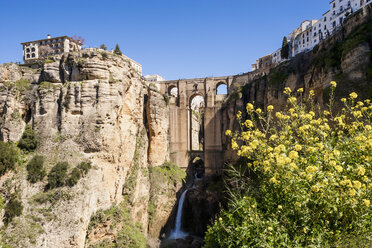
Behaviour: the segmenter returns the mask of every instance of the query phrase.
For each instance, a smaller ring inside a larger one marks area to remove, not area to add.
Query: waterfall
[[[182,194],[179,201],[176,218],[175,227],[171,232],[169,239],[178,239],[186,237],[188,234],[182,231],[181,228],[182,218],[182,214],[183,204],[185,199],[186,193],[188,190],[186,189]]]

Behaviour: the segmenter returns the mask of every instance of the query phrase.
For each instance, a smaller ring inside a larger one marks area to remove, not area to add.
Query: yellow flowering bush
[[[283,111],[273,113],[273,106],[268,106],[265,114],[260,108],[258,112],[251,103],[247,105],[248,118],[244,122],[240,112],[241,131],[225,133],[232,139],[232,147],[245,162],[258,184],[254,187],[246,183],[237,191],[244,199],[235,196],[230,205],[231,210],[226,210],[221,213],[221,220],[209,228],[206,237],[206,247],[323,247],[336,246],[342,242],[341,238],[346,235],[358,236],[367,234],[371,239],[372,227],[372,208],[369,203],[372,196],[371,170],[372,156],[372,105],[370,100],[357,101],[358,95],[354,92],[347,98],[341,100],[343,108],[335,114],[333,96],[337,83],[331,82],[331,99],[327,109],[321,109],[313,104],[314,91],[305,96],[302,88],[295,92],[288,88],[283,91],[288,97],[288,107]],[[253,218],[253,222],[247,217],[242,217],[240,211]],[[250,204],[256,204],[257,208],[251,209]],[[259,239],[250,234],[258,234]],[[249,125],[244,124],[249,120]]]

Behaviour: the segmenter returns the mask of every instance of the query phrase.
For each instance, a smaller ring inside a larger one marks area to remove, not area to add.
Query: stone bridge
[[[170,108],[170,148],[171,160],[184,169],[188,167],[190,161],[197,157],[203,159],[205,167],[205,172],[208,174],[221,172],[223,160],[222,151],[222,114],[221,107],[222,103],[232,89],[233,75],[226,77],[221,77],[164,81],[158,83],[161,94],[168,95]],[[222,94],[217,91],[222,90]]]

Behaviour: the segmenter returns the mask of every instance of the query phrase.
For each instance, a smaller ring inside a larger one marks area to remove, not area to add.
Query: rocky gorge
[[[184,171],[170,161],[171,154],[169,148],[169,108],[166,97],[158,91],[156,85],[147,83],[125,57],[110,52],[98,50],[76,52],[53,57],[45,61],[36,69],[11,63],[0,65],[0,140],[17,146],[28,128],[34,130],[37,141],[37,149],[33,151],[19,151],[17,166],[0,176],[0,210],[1,246],[8,247],[157,247],[201,247],[204,233],[225,201],[223,192],[224,186],[222,176],[207,176],[200,180],[195,180],[193,171]],[[247,102],[254,102],[264,108],[273,104],[278,111],[286,104],[286,97],[282,92],[285,87],[304,88],[306,94],[313,90],[320,105],[327,100],[330,81],[335,80],[339,83],[335,97],[340,98],[352,90],[358,92],[362,98],[372,98],[371,77],[372,19],[371,6],[346,19],[344,27],[309,53],[304,53],[274,68],[246,74],[233,76],[232,90],[221,106],[222,116],[221,123],[223,132],[215,134],[222,137],[224,147],[223,162],[236,161],[237,157],[224,134],[225,129],[238,129],[235,113],[243,110]],[[67,162],[69,166],[66,173],[70,174],[83,163],[90,163],[92,168],[73,185],[66,184],[51,189],[47,177],[36,183],[29,182],[27,166],[35,155],[43,156],[45,170],[48,175],[59,162]],[[184,240],[177,242],[164,242],[174,225],[177,208],[177,200],[188,187],[183,207],[183,230],[191,235]],[[7,215],[5,207],[14,198],[22,204],[22,213],[7,224],[3,218]]]

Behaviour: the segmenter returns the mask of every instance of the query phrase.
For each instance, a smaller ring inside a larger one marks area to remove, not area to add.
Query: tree
[[[30,125],[26,125],[25,131],[24,132],[17,146],[23,150],[29,151],[33,151],[37,148],[37,144],[38,144],[34,130],[32,129]]]
[[[35,183],[39,181],[42,181],[45,176],[46,173],[44,167],[43,168],[44,161],[44,157],[39,155],[35,155],[27,165],[28,177],[27,179],[32,183]]]
[[[67,172],[69,165],[67,162],[58,162],[51,170],[48,175],[48,184],[49,188],[54,188],[59,187],[64,185],[67,177]]]
[[[101,44],[100,48],[104,50],[107,50],[107,46],[105,44]]]
[[[122,53],[120,49],[118,44],[117,43],[114,51],[114,53],[118,55],[122,55]]]
[[[84,45],[86,40],[84,40],[86,39],[80,36],[75,35],[71,38],[74,40],[80,43],[82,44],[80,45]]]
[[[23,208],[22,203],[16,199],[11,199],[8,203],[5,208],[4,220],[5,224],[9,224],[12,220],[14,217],[19,216],[22,214]]]
[[[0,176],[1,176],[7,172],[7,171],[15,168],[16,163],[18,159],[18,153],[15,147],[11,144],[0,141]]]
[[[45,57],[54,53],[54,51],[51,47],[47,45],[42,45],[44,46],[39,46],[38,52],[40,57]]]
[[[286,59],[288,59],[289,55],[289,46],[288,41],[286,36],[284,36],[283,39],[281,53],[281,58]]]

